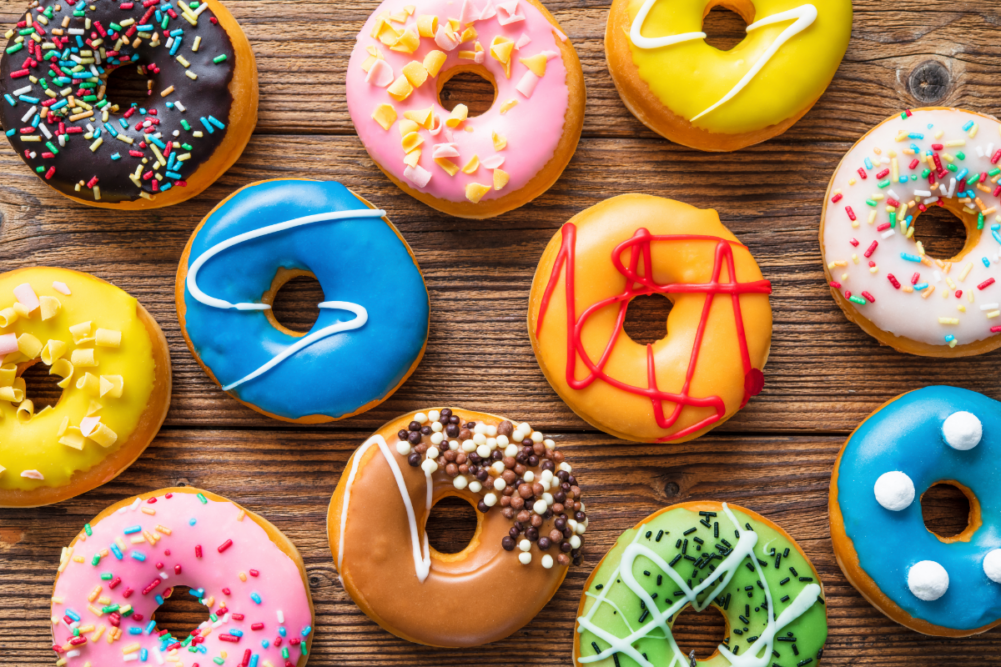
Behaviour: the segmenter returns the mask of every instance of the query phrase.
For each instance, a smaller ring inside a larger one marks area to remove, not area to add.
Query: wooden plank
[[[580,210],[610,196],[640,190],[719,210],[722,220],[748,245],[773,285],[774,333],[764,392],[721,429],[730,432],[847,432],[888,397],[928,384],[954,383],[1001,399],[1001,390],[993,380],[994,354],[946,362],[903,356],[880,346],[845,319],[824,286],[816,232],[823,188],[846,143],[806,144],[781,139],[728,156],[722,169],[718,158],[653,139],[584,139],[563,178],[535,203],[496,219],[473,223],[438,214],[400,192],[378,172],[354,137],[257,135],[238,164],[204,194],[187,205],[138,215],[100,212],[70,205],[24,169],[6,145],[0,152],[0,212],[4,240],[0,253],[5,268],[50,263],[92,272],[115,283],[137,296],[164,327],[171,345],[175,382],[169,424],[285,428],[231,400],[209,381],[188,352],[178,329],[173,298],[173,278],[181,249],[198,221],[228,192],[254,180],[276,177],[310,177],[340,180],[385,209],[413,247],[426,276],[432,299],[432,332],[425,360],[404,387],[384,405],[334,428],[372,428],[405,411],[451,402],[498,413],[522,412],[524,418],[548,428],[587,428],[549,388],[532,354],[525,326],[528,291],[541,250],[563,222]],[[954,229],[944,224],[925,225],[924,218],[917,228],[936,247]],[[315,305],[303,294],[292,309]],[[282,160],[275,164],[274,145],[281,144]]]
[[[81,497],[52,507],[3,511],[0,516],[0,636],[6,664],[51,664],[48,600],[60,550],[89,519],[108,504],[138,492],[181,483],[195,485],[229,497],[270,520],[293,540],[304,557],[318,618],[310,665],[549,665],[569,663],[575,611],[587,575],[620,533],[653,511],[675,502],[703,499],[723,500],[758,511],[788,529],[817,566],[826,589],[831,628],[824,665],[930,665],[973,660],[975,664],[998,664],[998,643],[993,633],[957,642],[923,637],[894,624],[877,612],[845,581],[833,558],[827,526],[826,507],[830,471],[842,439],[835,437],[709,437],[674,448],[625,445],[597,435],[556,436],[584,486],[591,523],[586,537],[585,564],[573,570],[552,601],[529,626],[504,641],[477,649],[446,651],[411,645],[383,631],[361,613],[339,585],[325,536],[325,518],[329,497],[351,452],[368,434],[355,431],[266,434],[259,431],[170,429],[163,431],[143,457],[115,481]],[[699,616],[678,631],[681,647],[705,656],[720,637],[700,632],[711,624]],[[170,623],[187,627],[201,620],[196,608],[171,606]],[[434,521],[438,533],[465,528],[459,524]],[[472,603],[489,604],[490,591],[478,591]],[[941,518],[955,507],[933,506],[933,515]]]

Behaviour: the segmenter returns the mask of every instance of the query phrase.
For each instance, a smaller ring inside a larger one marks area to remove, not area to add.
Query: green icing
[[[689,667],[689,658],[674,644],[658,617],[670,628],[681,611],[690,605],[686,595],[703,584],[705,588],[695,595],[695,608],[717,607],[726,618],[730,632],[712,658],[697,662],[702,667],[813,667],[818,664],[827,635],[826,613],[815,570],[787,537],[736,508],[728,508],[740,525],[743,542],[726,510],[721,505],[711,517],[679,506],[659,514],[622,534],[597,571],[589,587],[579,624],[579,664],[607,667]],[[630,570],[635,581],[633,589],[623,580],[622,563],[626,555],[635,556]],[[752,552],[738,561],[727,557],[734,549],[738,554],[755,540]],[[652,597],[656,610],[651,609],[635,591],[636,585]],[[770,592],[775,630],[770,632],[766,588]],[[615,650],[612,641],[629,637],[633,639]],[[672,570],[682,581],[678,584],[665,570]],[[657,565],[657,556],[665,562],[667,568]],[[648,548],[655,556],[642,552]]]

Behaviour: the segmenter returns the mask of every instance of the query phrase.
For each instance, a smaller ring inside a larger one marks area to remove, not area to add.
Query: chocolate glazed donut
[[[527,624],[547,603],[563,581],[571,562],[579,565],[587,520],[578,482],[553,441],[527,424],[517,424],[499,417],[452,407],[407,414],[383,426],[351,456],[334,493],[328,513],[328,538],[343,587],[366,614],[385,629],[409,641],[440,647],[477,646],[504,638]],[[434,503],[451,496],[463,498],[477,508],[477,528],[469,544],[459,553],[440,553],[428,544],[425,525]]]
[[[247,39],[231,14],[216,0],[198,3],[143,0],[90,4],[75,0],[45,0],[31,4],[23,19],[6,35],[9,41],[0,65],[0,125],[19,156],[45,183],[78,202],[106,208],[134,209],[163,207],[189,199],[205,189],[240,156],[256,124],[258,94],[256,65]],[[147,99],[141,104],[124,105],[106,96],[109,75],[120,67],[135,67],[147,80]]]

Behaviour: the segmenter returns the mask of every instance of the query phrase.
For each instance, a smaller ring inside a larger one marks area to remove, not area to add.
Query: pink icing
[[[505,158],[503,169],[511,178],[502,191],[491,190],[481,199],[492,200],[526,186],[554,155],[562,134],[569,98],[564,61],[561,57],[549,58],[544,76],[533,84],[523,83],[525,73],[530,70],[518,60],[552,49],[559,51],[560,33],[536,7],[523,0],[511,0],[494,6],[487,0],[427,0],[418,4],[405,24],[391,24],[397,29],[416,29],[417,17],[429,14],[439,16],[438,42],[424,37],[413,55],[394,51],[370,35],[381,13],[397,13],[414,0],[386,0],[375,10],[361,30],[349,64],[346,83],[348,108],[359,136],[372,158],[397,179],[433,196],[455,202],[466,201],[465,187],[471,183],[492,184],[492,172],[483,162],[497,155]],[[366,47],[378,47],[396,79],[405,65],[414,60],[422,61],[430,50],[446,50],[447,58],[437,77],[453,67],[474,62],[457,57],[460,51],[472,51],[477,40],[486,52],[480,64],[491,72],[498,87],[495,102],[487,112],[435,135],[423,128],[418,132],[425,142],[417,169],[410,169],[404,162],[405,155],[398,126],[406,111],[424,110],[433,105],[433,112],[443,122],[451,113],[439,104],[436,79],[430,77],[403,102],[392,99],[385,88],[367,81],[368,75],[361,66],[369,56]],[[472,24],[478,36],[448,51],[442,24],[450,18],[458,19],[464,15],[481,17]],[[433,160],[434,144],[452,143],[460,156],[451,160],[461,169],[476,154],[481,165],[472,175],[459,171],[452,177]],[[503,65],[489,54],[492,39],[499,34],[521,44],[511,55],[511,79],[506,78]],[[392,104],[398,114],[398,121],[386,130],[372,118],[374,109],[384,103]],[[507,147],[499,152],[494,150],[493,131],[507,139]],[[519,103],[502,115],[500,107],[511,99]]]
[[[231,503],[208,500],[204,505],[195,494],[179,493],[134,502],[93,525],[91,537],[82,532],[56,583],[52,606],[54,643],[57,651],[72,665],[158,665],[162,664],[213,667],[213,659],[228,654],[222,665],[296,666],[311,630],[312,618],[308,595],[295,562],[270,541],[264,529]],[[145,631],[161,600],[157,600],[168,588],[181,585],[204,590],[203,603],[210,601],[218,622],[206,621],[192,635],[212,629],[193,653],[186,647],[162,650],[158,626],[149,634]],[[92,609],[130,605],[134,608],[130,615],[109,611],[97,615]],[[73,628],[90,625],[95,629],[80,633],[88,641],[72,646]],[[130,538],[147,534],[162,538],[152,547],[147,540],[134,545]],[[148,653],[144,664],[140,650],[125,654],[122,650],[136,643]],[[121,636],[108,644],[117,613]],[[125,543],[120,560],[111,547],[117,540]],[[93,603],[87,598],[98,585],[102,589]],[[95,567],[91,559],[103,550],[108,550]],[[95,642],[91,638],[104,625],[104,631]],[[282,648],[290,649],[288,662],[282,655]],[[105,572],[114,576],[110,581],[100,578]],[[106,605],[99,600],[106,595],[112,601]],[[144,513],[141,508],[154,509],[155,515]],[[130,634],[133,628],[143,629],[141,634]],[[72,560],[82,555],[84,562]]]

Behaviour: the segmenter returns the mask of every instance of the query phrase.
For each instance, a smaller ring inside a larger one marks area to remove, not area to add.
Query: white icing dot
[[[432,459],[425,459],[421,464],[421,468],[428,474],[432,474],[437,471],[438,465],[436,461]]]
[[[952,413],[945,421],[942,427],[942,434],[946,443],[954,449],[962,451],[970,450],[979,444],[982,436],[982,423],[974,414],[964,411]]]
[[[916,494],[913,482],[905,473],[898,471],[892,471],[882,474],[877,480],[874,487],[876,500],[884,508],[891,511],[900,511],[909,507],[912,503]]]
[[[944,567],[935,561],[925,560],[917,563],[908,570],[908,586],[911,592],[918,598],[924,601],[933,601],[942,597],[949,588],[949,576]]]
[[[551,555],[547,554],[542,557],[541,562],[542,566],[546,569],[550,569],[553,567],[554,561]]]
[[[988,553],[984,560],[983,566],[986,576],[996,583],[1001,583],[1001,549],[994,549]]]
[[[527,552],[523,552],[518,555],[519,560],[523,565],[527,565],[531,563],[532,559],[532,554]]]
[[[409,455],[411,451],[411,447],[408,441],[402,440],[397,443],[396,447],[397,451],[400,455],[405,456]]]

